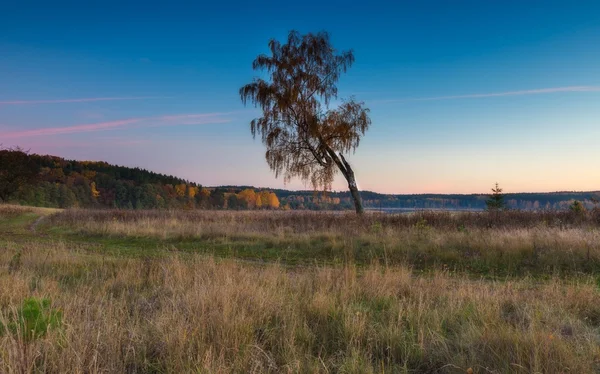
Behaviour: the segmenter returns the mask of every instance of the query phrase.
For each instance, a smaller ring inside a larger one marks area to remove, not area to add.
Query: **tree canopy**
[[[33,182],[37,179],[39,170],[39,165],[32,161],[27,152],[22,149],[17,147],[17,148],[0,149],[0,174],[0,200],[5,202],[22,187]]]
[[[268,164],[277,176],[282,175],[287,182],[296,176],[309,183],[316,189],[330,189],[336,172],[340,171],[347,181],[355,203],[356,212],[363,213],[362,203],[352,168],[343,155],[357,148],[361,138],[370,126],[369,110],[362,103],[350,98],[334,109],[329,108],[332,99],[337,99],[337,83],[341,74],[346,72],[354,62],[353,51],[344,51],[337,55],[326,32],[302,35],[295,31],[290,31],[286,45],[272,39],[269,43],[270,55],[259,55],[253,62],[253,69],[267,72],[270,79],[254,78],[252,82],[242,87],[239,92],[243,103],[251,102],[262,109],[262,117],[252,120],[250,126],[253,136],[259,135],[267,149],[265,156]]]

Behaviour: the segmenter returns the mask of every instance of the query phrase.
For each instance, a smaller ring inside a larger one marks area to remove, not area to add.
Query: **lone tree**
[[[254,78],[252,82],[242,87],[239,92],[244,105],[249,101],[262,109],[262,117],[252,120],[250,124],[253,136],[260,135],[266,148],[266,161],[278,177],[282,173],[286,182],[297,176],[307,182],[311,182],[314,188],[330,189],[336,172],[340,171],[347,181],[358,214],[362,214],[364,210],[353,170],[343,154],[355,150],[371,123],[369,112],[362,102],[357,102],[352,98],[345,101],[336,109],[329,109],[330,100],[337,98],[337,82],[341,74],[346,72],[354,61],[353,51],[345,51],[338,54],[331,44],[327,32],[303,35],[295,31],[290,31],[286,45],[274,40],[269,41],[270,55],[259,55],[253,62],[253,70],[266,70],[270,79]]]
[[[493,211],[499,211],[505,209],[506,205],[504,198],[506,196],[502,193],[503,189],[498,186],[500,185],[496,182],[495,186],[492,190],[492,194],[490,195],[488,200],[486,200],[486,206],[488,210]]]
[[[37,181],[39,170],[39,166],[27,152],[17,146],[16,148],[0,148],[0,201],[7,202],[10,197],[21,188]]]

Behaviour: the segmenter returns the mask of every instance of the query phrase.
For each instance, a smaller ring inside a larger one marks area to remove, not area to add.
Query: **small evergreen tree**
[[[486,209],[490,211],[498,211],[506,209],[505,196],[502,192],[504,190],[498,186],[500,185],[496,182],[495,186],[492,190],[492,193],[486,201]]]
[[[586,208],[585,207],[580,201],[576,200],[575,199],[569,207],[570,211],[577,215],[581,215],[585,213],[586,212]]]

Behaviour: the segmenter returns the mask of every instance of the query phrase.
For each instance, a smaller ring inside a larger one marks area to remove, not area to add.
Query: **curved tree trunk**
[[[364,210],[361,197],[357,186],[355,176],[353,171],[350,165],[340,152],[339,155],[323,142],[323,146],[324,146],[327,153],[335,163],[347,181],[349,190],[353,199],[356,213],[360,215],[364,214]]]
[[[362,200],[354,178],[353,176],[348,182],[348,186],[354,202],[356,213],[360,215],[364,213],[364,209],[362,204]]]
[[[364,210],[361,197],[358,189],[353,171],[349,164],[341,154],[339,154],[345,168],[345,173],[343,173],[348,183],[348,187],[354,202],[355,208],[356,213],[360,215],[364,213]]]

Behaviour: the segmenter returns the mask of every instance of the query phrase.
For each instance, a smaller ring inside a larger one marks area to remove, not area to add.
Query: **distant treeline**
[[[394,209],[421,210],[434,209],[457,210],[482,210],[486,208],[486,201],[490,196],[486,194],[417,194],[395,195],[381,194],[369,191],[360,191],[365,207],[373,210],[382,209]],[[564,192],[542,193],[514,193],[505,195],[505,201],[508,209],[527,210],[568,210],[573,201],[579,201],[588,209],[596,207],[600,198],[600,190],[590,192]],[[293,191],[278,189],[272,190],[280,199],[282,206],[288,206],[292,209],[329,210],[353,209],[351,197],[349,192],[316,192],[308,190],[302,191]],[[226,186],[220,188],[231,189],[238,189],[247,187]]]
[[[196,183],[172,176],[152,172],[142,169],[112,165],[105,162],[74,161],[52,156],[28,154],[19,150],[0,150],[0,200],[36,206],[70,208],[173,209],[280,209],[305,210],[339,210],[354,209],[349,192],[338,192],[292,191],[280,189],[268,189],[243,186],[204,187]],[[389,195],[366,191],[361,191],[365,207],[373,209],[442,209],[471,210],[485,209],[488,196],[483,194],[459,195],[429,194],[407,195]],[[508,208],[526,210],[566,210],[575,199],[588,208],[594,207],[600,199],[600,191],[589,192],[524,193],[508,194],[504,197]],[[20,178],[19,172],[25,174],[29,171],[36,176],[32,178]]]
[[[102,162],[74,161],[58,157],[27,154],[19,150],[0,150],[0,188],[13,184],[16,188],[4,197],[5,201],[35,206],[67,208],[75,207],[88,208],[153,209],[276,209],[281,206],[277,197],[272,191],[247,189],[236,191],[219,188],[205,188],[197,184],[177,177],[155,173],[142,169],[117,166]],[[14,171],[16,165],[27,165],[28,169],[22,172],[35,170],[35,177],[21,178]]]
[[[374,196],[371,198],[365,198],[367,207],[376,208],[382,207],[390,208],[435,209],[473,210],[486,209],[486,201],[490,195],[479,194],[461,195],[425,194],[419,195],[400,195]],[[600,198],[600,191],[593,192],[565,192],[543,193],[509,193],[505,195],[505,201],[508,209],[531,210],[567,210],[574,201],[581,201],[586,208],[590,209],[594,207]]]

